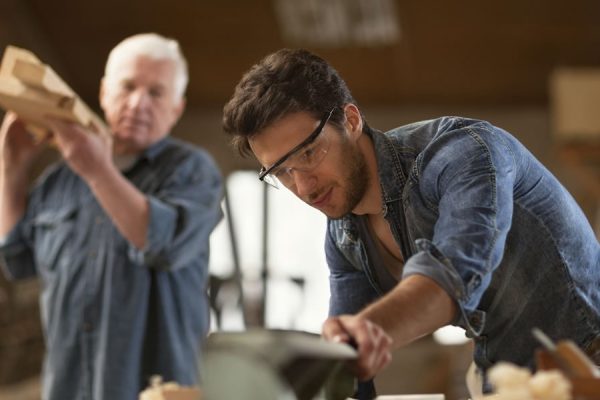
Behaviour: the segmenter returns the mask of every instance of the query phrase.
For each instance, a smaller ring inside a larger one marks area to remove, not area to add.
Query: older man
[[[7,113],[0,132],[2,161],[0,167],[0,236],[4,237],[0,252],[7,275],[16,280],[38,275],[42,281],[41,306],[47,349],[43,373],[43,399],[134,399],[153,373],[183,384],[196,384],[199,345],[208,328],[208,308],[206,294],[209,235],[221,217],[220,200],[222,195],[221,176],[212,159],[205,151],[169,137],[169,132],[184,110],[184,93],[187,82],[187,66],[177,42],[155,34],[142,34],[126,38],[110,52],[100,90],[100,102],[112,135],[96,135],[77,125],[58,120],[51,121],[53,140],[62,156],[62,161],[48,169],[28,195],[28,175],[31,164],[41,145],[33,142],[16,115]]]

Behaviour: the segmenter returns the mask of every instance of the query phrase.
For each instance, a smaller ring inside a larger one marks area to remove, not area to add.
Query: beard
[[[349,141],[344,140],[342,148],[343,161],[341,170],[347,171],[344,177],[344,201],[339,215],[330,215],[329,217],[333,219],[339,219],[350,213],[358,204],[362,199],[366,193],[369,181],[368,171],[366,161],[364,156],[357,147],[353,146]]]

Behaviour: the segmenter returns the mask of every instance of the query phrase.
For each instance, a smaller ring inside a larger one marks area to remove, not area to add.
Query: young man
[[[94,134],[77,125],[57,120],[52,121],[52,136],[63,161],[48,169],[28,196],[28,175],[30,166],[41,145],[33,142],[16,115],[7,113],[0,132],[1,167],[0,172],[0,236],[4,237],[0,250],[2,262],[9,277],[17,279],[38,275],[42,281],[41,305],[47,352],[43,370],[42,395],[44,399],[95,399],[134,400],[153,374],[188,385],[196,383],[199,345],[207,330],[209,313],[206,292],[210,233],[221,217],[221,176],[212,159],[205,151],[168,137],[169,132],[184,110],[184,94],[188,79],[186,63],[177,42],[155,34],[141,34],[125,39],[110,52],[100,90],[100,103],[111,131],[110,135]]]
[[[445,117],[407,125],[382,133],[369,127],[344,81],[326,61],[306,51],[283,49],[264,58],[244,75],[224,109],[223,130],[233,135],[233,143],[242,154],[253,154],[262,166],[258,179],[280,187],[284,186],[309,205],[323,212],[328,218],[326,253],[330,271],[330,318],[323,324],[323,335],[329,339],[355,343],[360,353],[355,372],[362,381],[371,378],[391,360],[390,349],[402,346],[447,324],[461,325],[475,342],[474,360],[481,372],[500,360],[533,367],[534,349],[538,346],[530,331],[537,326],[553,338],[571,338],[600,363],[600,247],[584,214],[562,185],[511,134],[487,122],[456,117]],[[363,397],[368,397],[369,385],[363,385]]]

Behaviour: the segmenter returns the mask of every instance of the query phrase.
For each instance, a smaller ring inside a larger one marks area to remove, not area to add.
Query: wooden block
[[[33,63],[27,60],[16,59],[12,71],[12,75],[26,85],[55,94],[67,97],[75,97],[76,95],[72,89],[67,85],[62,80],[53,69],[45,65],[38,63]]]
[[[25,60],[31,63],[41,63],[41,61],[31,52],[27,50],[14,46],[8,45],[5,50],[0,67],[0,76],[12,76],[12,71],[13,71],[16,60]]]
[[[545,350],[540,349],[536,349],[535,353],[536,363],[538,370],[548,370],[557,369],[564,373],[572,384],[572,392],[574,400],[600,400],[600,378],[596,377],[589,377],[574,376],[564,370],[557,362],[554,356]]]
[[[34,54],[27,50],[12,46],[7,46],[0,67],[0,105],[3,109],[14,111],[20,118],[24,120],[29,130],[39,139],[46,135],[49,128],[46,117],[54,117],[74,122],[93,130],[100,130],[109,132],[105,124],[50,67],[42,63]]]
[[[38,103],[46,105],[51,108],[72,109],[75,102],[76,95],[66,96],[42,90],[32,87],[26,85],[21,81],[12,77],[8,77],[0,76],[0,95],[11,98],[26,99],[34,103]]]
[[[600,377],[600,374],[597,367],[591,360],[575,343],[570,340],[562,340],[557,342],[556,347],[556,351],[568,366],[573,376],[584,378],[591,378]]]
[[[200,400],[201,396],[200,390],[197,388],[183,387],[185,388],[173,389],[169,390],[169,389],[163,391],[164,400]]]
[[[26,87],[19,81],[15,79],[0,77],[0,106],[8,110],[14,111],[19,117],[25,121],[28,128],[38,139],[45,135],[49,128],[44,117],[49,116],[60,118],[79,123],[87,127],[90,121],[88,115],[81,110],[81,106],[75,107],[74,99],[57,96],[50,93],[37,90]]]
[[[201,400],[201,390],[197,387],[185,386],[181,386],[173,382],[169,382],[165,383],[155,383],[150,387],[141,392],[139,396],[139,400]]]
[[[594,378],[583,378],[575,377],[570,379],[573,386],[573,395],[575,400],[600,400],[600,379]]]

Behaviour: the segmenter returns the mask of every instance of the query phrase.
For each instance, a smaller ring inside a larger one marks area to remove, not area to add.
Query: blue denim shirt
[[[510,134],[486,122],[455,117],[444,117],[397,128],[386,133],[372,132],[383,196],[385,217],[405,259],[403,278],[419,273],[434,280],[455,300],[459,310],[454,324],[463,327],[475,343],[474,361],[483,371],[500,359],[533,368],[534,348],[539,346],[531,334],[532,327],[539,327],[553,339],[570,338],[585,350],[600,333],[600,246],[588,221],[572,197],[550,172]],[[331,289],[330,313],[334,315],[356,312],[385,293],[377,280],[357,224],[357,216],[350,214],[341,219],[328,221],[326,247]]]
[[[137,399],[141,389],[148,384],[148,377],[153,374],[188,385],[198,382],[197,364],[200,341],[207,331],[209,314],[206,293],[210,233],[221,218],[222,179],[214,162],[206,152],[171,138],[165,138],[148,149],[124,175],[149,198],[150,218],[145,249],[139,250],[118,232],[85,183],[62,162],[48,170],[30,194],[26,215],[9,234],[0,248],[0,255],[9,278],[20,279],[36,275],[42,279],[41,312],[47,350],[43,371],[43,398],[54,400],[94,399],[127,400]]]

